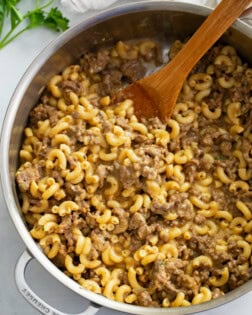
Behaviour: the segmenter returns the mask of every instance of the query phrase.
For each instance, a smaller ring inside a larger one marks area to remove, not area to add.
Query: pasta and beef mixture
[[[144,76],[148,65],[157,66],[163,62],[160,45],[150,39],[132,43],[118,42],[115,46],[84,54],[79,63],[70,66],[50,80],[39,102],[30,113],[20,153],[21,164],[15,175],[20,195],[21,208],[33,238],[37,240],[46,255],[66,274],[85,288],[114,300],[141,306],[164,307],[186,306],[201,303],[221,296],[252,278],[252,201],[251,196],[252,162],[252,68],[242,61],[233,47],[219,44],[212,48],[194,68],[185,82],[172,117],[166,125],[157,118],[139,119],[135,116],[132,101],[126,98],[116,102],[114,96],[120,88]],[[174,56],[183,44],[177,40],[170,50],[170,59]]]

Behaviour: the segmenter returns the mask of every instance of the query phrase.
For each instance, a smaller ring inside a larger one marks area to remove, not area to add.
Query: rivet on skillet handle
[[[17,287],[20,292],[27,301],[42,314],[51,315],[71,315],[71,314],[60,311],[51,306],[44,301],[31,289],[26,281],[25,276],[25,272],[26,268],[31,260],[34,259],[29,253],[28,251],[24,251],[18,260],[15,270],[15,279]],[[88,307],[84,312],[72,315],[95,315],[99,311],[100,307],[98,304],[90,303]]]

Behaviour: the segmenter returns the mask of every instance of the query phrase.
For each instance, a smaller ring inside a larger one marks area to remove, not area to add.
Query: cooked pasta
[[[150,39],[133,43],[120,41],[113,48],[106,48],[96,53],[86,53],[77,64],[71,65],[51,79],[38,104],[31,111],[20,150],[20,164],[16,174],[16,179],[19,190],[20,206],[32,236],[38,243],[46,255],[67,275],[86,289],[120,302],[143,306],[166,307],[178,307],[205,302],[223,295],[252,278],[251,238],[252,224],[251,180],[252,152],[251,118],[252,114],[252,94],[251,68],[240,60],[234,48],[230,46],[216,46],[200,61],[186,80],[172,117],[166,126],[157,118],[139,119],[135,116],[132,100],[114,98],[114,94],[127,82],[133,82],[145,74],[144,64],[160,61],[159,44]],[[170,52],[171,59],[183,44],[177,40]]]

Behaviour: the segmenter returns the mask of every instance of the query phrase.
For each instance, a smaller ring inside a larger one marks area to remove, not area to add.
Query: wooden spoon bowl
[[[128,86],[123,92],[124,96],[133,100],[134,104],[135,113],[138,118],[142,117],[149,118],[158,116],[164,122],[168,121],[172,114],[178,97],[184,82],[190,72],[195,65],[201,58],[223,34],[241,14],[251,2],[251,0],[223,0],[208,17],[175,57],[165,66],[156,72]]]

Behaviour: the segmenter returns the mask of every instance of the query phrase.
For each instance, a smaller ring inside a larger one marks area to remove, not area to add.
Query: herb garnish
[[[18,8],[17,6],[20,0],[0,0],[0,49],[4,47],[11,42],[17,37],[27,30],[41,26],[44,26],[58,32],[60,31],[64,31],[68,28],[68,24],[69,20],[65,17],[63,15],[59,9],[55,7],[50,9],[49,11],[45,10],[50,6],[51,6],[54,0],[47,1],[45,4],[41,4],[42,0],[36,0],[36,3],[34,9],[23,14]],[[10,21],[10,29],[3,34],[4,26]]]

